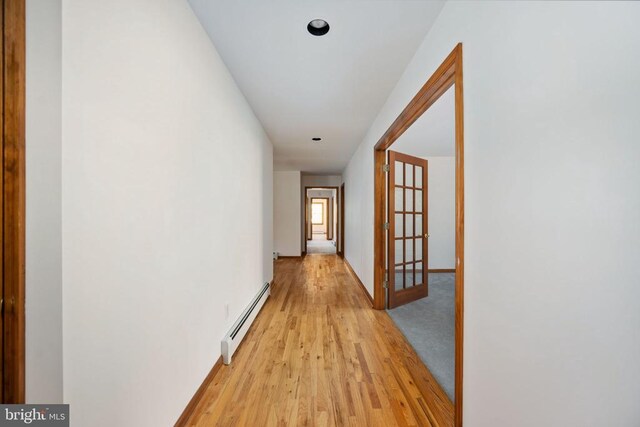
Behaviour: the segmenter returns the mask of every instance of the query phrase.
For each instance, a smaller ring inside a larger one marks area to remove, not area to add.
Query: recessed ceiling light
[[[322,138],[318,137],[314,137],[313,136],[312,141],[317,142],[321,141]]]
[[[312,35],[317,36],[322,36],[328,33],[330,26],[325,20],[321,19],[315,19],[310,21],[307,27],[307,29]]]

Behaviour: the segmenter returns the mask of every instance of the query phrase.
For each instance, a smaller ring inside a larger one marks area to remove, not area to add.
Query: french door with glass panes
[[[428,292],[428,231],[427,175],[428,161],[424,159],[393,151],[388,151],[389,172],[388,177],[388,243],[387,247],[388,261],[387,275],[388,293],[388,307],[393,308],[427,296]]]

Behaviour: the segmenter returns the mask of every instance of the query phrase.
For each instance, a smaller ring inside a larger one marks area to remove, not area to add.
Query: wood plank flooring
[[[276,261],[272,293],[235,355],[232,364],[221,368],[196,408],[188,425],[204,426],[453,426],[453,405],[402,335],[386,312],[374,310],[342,260],[334,255],[311,255],[300,259],[283,259]]]

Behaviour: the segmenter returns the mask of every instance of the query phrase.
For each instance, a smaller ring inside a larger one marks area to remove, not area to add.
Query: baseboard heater
[[[270,294],[270,283],[265,283],[264,285],[248,306],[242,313],[239,318],[234,324],[231,329],[222,341],[221,346],[223,362],[226,365],[230,364],[233,354],[240,344],[261,308],[264,304]]]

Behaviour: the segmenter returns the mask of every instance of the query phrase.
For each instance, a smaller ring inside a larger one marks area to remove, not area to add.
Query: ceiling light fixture
[[[321,19],[315,19],[311,21],[307,24],[307,29],[309,33],[315,36],[322,36],[328,33],[330,26],[325,20]]]
[[[314,137],[313,136],[312,141],[317,142],[321,141],[323,139],[319,137]]]

